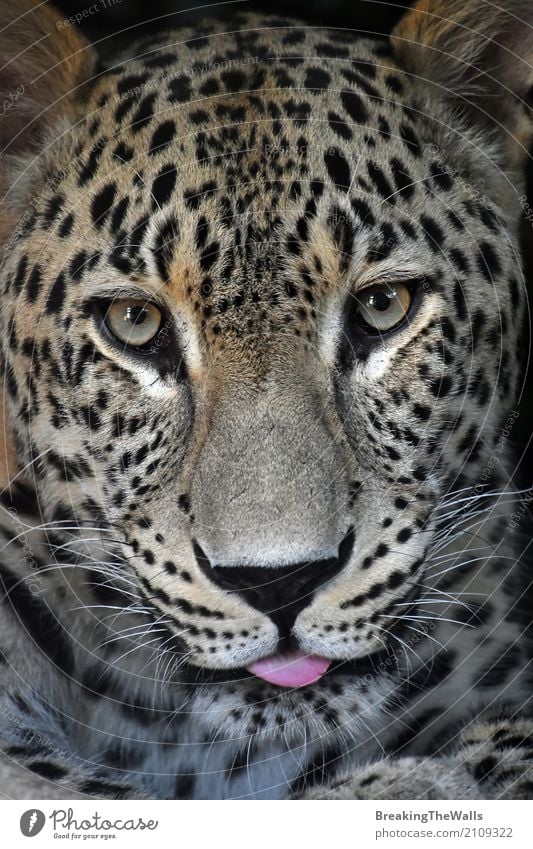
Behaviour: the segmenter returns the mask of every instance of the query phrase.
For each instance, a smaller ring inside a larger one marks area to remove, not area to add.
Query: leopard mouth
[[[187,664],[182,669],[183,683],[190,685],[201,685],[240,684],[246,686],[258,684],[279,693],[291,689],[298,689],[313,685],[320,686],[322,681],[331,682],[351,679],[355,682],[377,676],[384,665],[392,670],[396,669],[397,664],[391,651],[386,648],[360,658],[336,660],[319,659],[328,664],[327,668],[316,677],[305,684],[280,684],[256,675],[250,667],[244,667],[221,670],[215,670]]]
[[[251,687],[254,683],[266,685],[274,691],[299,689],[318,684],[324,677],[329,682],[341,677],[345,679],[351,678],[355,681],[364,676],[376,677],[378,673],[375,669],[385,663],[385,668],[391,671],[398,670],[400,666],[392,639],[398,640],[409,625],[399,617],[383,633],[381,641],[383,648],[355,658],[329,658],[302,650],[298,640],[288,631],[280,633],[275,653],[257,658],[244,666],[217,668],[199,665],[193,662],[180,662],[180,683],[187,685],[234,684]],[[422,573],[418,579],[400,599],[410,605],[404,613],[417,612]],[[185,653],[177,640],[174,647],[180,656]],[[146,598],[146,603],[160,613],[151,599]]]

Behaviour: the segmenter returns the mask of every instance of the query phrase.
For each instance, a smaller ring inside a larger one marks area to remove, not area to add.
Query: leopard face
[[[460,116],[445,95],[447,70],[425,75],[425,59],[409,52],[414,12],[400,26],[391,44],[287,21],[237,17],[229,35],[216,23],[138,43],[130,54],[94,73],[87,58],[80,59],[64,93],[69,105],[43,137],[40,155],[21,153],[11,169],[7,206],[11,228],[2,269],[2,330],[6,399],[19,465],[31,466],[43,518],[59,534],[78,527],[106,583],[115,586],[115,603],[147,617],[171,685],[193,684],[196,709],[211,703],[215,681],[230,730],[248,723],[270,730],[311,703],[314,719],[330,730],[340,716],[389,697],[401,658],[369,689],[356,674],[374,657],[394,654],[403,639],[404,611],[415,611],[442,528],[438,520],[453,492],[476,485],[513,399],[519,377],[517,346],[524,302],[516,237],[520,188],[516,158],[485,124],[482,106],[469,104]],[[251,674],[259,661],[288,653],[332,663],[327,675],[304,689],[282,689]]]

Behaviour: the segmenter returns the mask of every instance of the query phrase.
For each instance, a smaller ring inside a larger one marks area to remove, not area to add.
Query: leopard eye
[[[108,308],[105,318],[107,326],[117,339],[130,347],[142,347],[151,341],[157,334],[160,328],[162,320],[162,313],[153,303],[139,299],[127,298],[112,302]]]
[[[405,318],[409,310],[412,300],[412,293],[406,285],[398,283],[390,284],[377,284],[362,290],[355,296],[356,306],[356,317],[367,331],[387,332],[401,323]]]

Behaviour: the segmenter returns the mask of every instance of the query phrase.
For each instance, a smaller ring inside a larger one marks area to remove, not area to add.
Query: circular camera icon
[[[35,809],[30,809],[22,814],[20,821],[20,829],[23,835],[27,837],[33,837],[39,834],[44,827],[46,819],[45,815],[41,810]]]

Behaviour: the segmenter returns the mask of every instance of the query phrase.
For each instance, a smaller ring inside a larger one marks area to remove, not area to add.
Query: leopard
[[[524,492],[517,478],[515,446],[527,345],[527,298],[519,237],[523,217],[524,171],[532,136],[532,9],[523,0],[420,0],[406,10],[388,38],[292,18],[240,4],[232,15],[132,34],[113,52],[93,43],[48,3],[4,0],[1,10],[1,293],[2,445],[0,533],[0,776],[4,798],[329,800],[408,799],[526,799],[532,797],[531,602]]]

